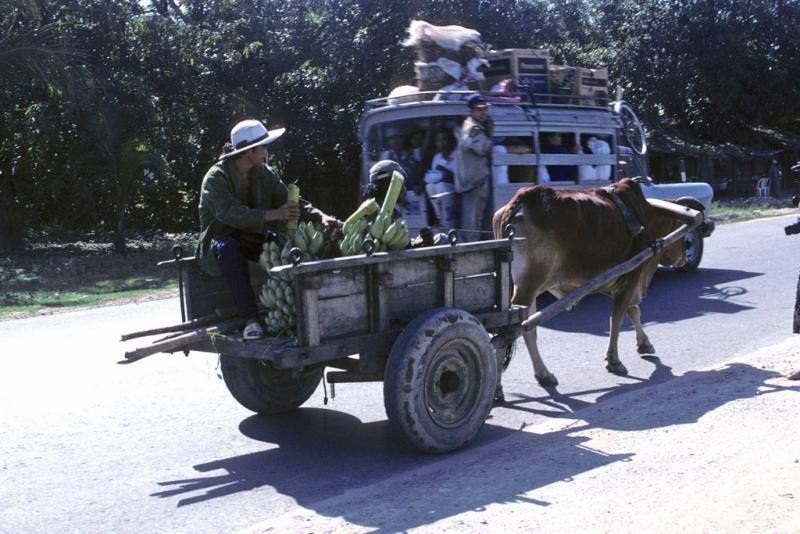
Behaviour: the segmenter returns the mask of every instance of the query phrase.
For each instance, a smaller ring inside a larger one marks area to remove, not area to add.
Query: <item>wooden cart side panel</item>
[[[356,334],[364,334],[369,332],[369,323],[366,293],[357,293],[350,295],[318,300],[318,309],[319,337],[323,340],[328,338]]]
[[[456,277],[455,281],[454,296],[454,307],[463,309],[473,314],[493,310],[498,301],[496,275],[492,273],[467,277]]]
[[[381,328],[394,327],[406,324],[425,311],[446,305],[451,305],[473,313],[484,312],[495,309],[497,284],[494,272],[466,277],[454,277],[454,300],[452,304],[443,302],[439,283],[433,281],[426,283],[404,286],[391,286],[383,288],[388,315],[382,322]],[[367,293],[357,293],[352,295],[319,300],[319,333],[321,340],[344,335],[363,334],[369,332],[369,320],[366,303],[368,298]]]
[[[457,277],[463,277],[480,274],[493,273],[496,269],[495,251],[488,250],[486,251],[468,252],[466,253],[453,255],[455,262],[455,272]]]
[[[341,269],[320,273],[321,283],[318,296],[323,299],[345,296],[358,292],[364,292],[366,287],[366,267],[350,267],[345,269]],[[436,278],[437,268],[437,258],[424,258],[416,259],[412,258],[399,261],[386,263],[387,271],[391,274],[393,287],[398,287],[433,282]],[[492,250],[458,254],[451,254],[454,261],[456,276],[466,276],[491,272],[495,271],[495,256]]]
[[[365,268],[350,268],[346,269],[326,272],[318,274],[320,281],[320,287],[318,291],[318,296],[321,300],[347,296],[357,293],[365,292],[366,288],[366,272]]]
[[[393,287],[388,289],[389,299],[390,304],[389,307],[390,324],[398,326],[406,324],[425,311],[442,306],[435,282],[425,284],[421,284],[405,287]]]

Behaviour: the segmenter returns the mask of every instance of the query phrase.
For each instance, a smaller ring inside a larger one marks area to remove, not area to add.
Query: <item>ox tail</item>
[[[516,352],[516,342],[512,342],[506,346],[504,352],[503,358],[501,364],[502,372],[505,372],[510,364],[512,359]]]

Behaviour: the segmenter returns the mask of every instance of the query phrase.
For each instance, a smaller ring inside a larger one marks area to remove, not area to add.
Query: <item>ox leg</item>
[[[557,385],[558,381],[555,375],[548,370],[538,350],[537,337],[537,332],[538,328],[535,327],[522,335],[529,353],[534,370],[535,377],[540,385]],[[527,305],[532,316],[536,311],[536,298],[534,296]]]
[[[547,369],[538,350],[537,343],[537,328],[534,328],[527,332],[523,336],[524,340],[528,349],[534,370],[535,377],[540,385],[557,385],[558,381],[555,375]]]
[[[630,305],[627,310],[627,314],[634,326],[636,333],[637,350],[639,354],[654,354],[655,350],[648,337],[644,331],[641,322],[641,313],[639,305]]]
[[[628,308],[629,298],[622,298],[618,297],[614,299],[613,311],[610,320],[610,328],[609,341],[606,356],[606,368],[609,372],[620,375],[627,375],[627,370],[620,361],[618,353],[618,338],[625,312]]]
[[[538,350],[537,341],[537,328],[534,328],[523,334],[523,338],[527,348],[533,365],[535,378],[540,385],[557,385],[558,381],[555,375],[547,369]],[[512,303],[527,306],[530,314],[536,313],[536,291],[523,284],[516,284],[512,299]],[[516,276],[514,280],[527,280],[526,273],[522,273],[521,276]]]

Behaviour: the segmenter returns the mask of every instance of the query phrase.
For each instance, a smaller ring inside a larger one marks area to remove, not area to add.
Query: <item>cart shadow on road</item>
[[[197,477],[158,483],[165,489],[152,495],[162,498],[180,497],[179,507],[267,487],[294,499],[299,505],[325,517],[341,517],[353,524],[384,532],[406,530],[469,511],[478,512],[495,503],[525,502],[534,506],[550,506],[548,502],[536,498],[535,490],[556,483],[568,483],[579,475],[616,462],[633,460],[636,451],[609,453],[591,447],[590,438],[580,433],[593,429],[636,431],[694,423],[707,413],[729,402],[780,391],[800,392],[800,388],[769,384],[779,373],[735,362],[722,369],[687,373],[677,377],[655,357],[646,358],[655,365],[652,376],[612,388],[566,393],[550,387],[548,396],[535,398],[517,395],[501,408],[576,420],[575,424],[542,434],[494,425],[490,419],[468,448],[448,455],[421,455],[401,446],[390,432],[386,421],[364,423],[354,416],[329,409],[307,408],[290,415],[268,418],[253,415],[241,421],[240,430],[246,437],[269,445],[264,451],[196,464]],[[646,391],[645,386],[671,381],[679,387]],[[366,503],[385,502],[378,515],[373,507],[353,505],[353,499]],[[581,397],[600,393],[596,403],[585,402]],[[344,493],[369,487],[369,495]],[[620,395],[626,395],[624,408],[618,400]]]
[[[703,315],[722,314],[732,314],[751,309],[754,307],[737,301],[736,298],[747,294],[747,288],[732,283],[763,275],[763,273],[737,270],[719,269],[702,269],[695,273],[683,273],[661,267],[654,277],[648,289],[648,294],[642,304],[642,320],[646,323],[671,323]],[[580,302],[574,311],[560,314],[546,323],[544,328],[567,332],[578,332],[602,336],[608,335],[608,318],[611,312],[612,300],[603,295],[591,295]],[[537,302],[537,308],[542,309],[556,300],[546,293]],[[630,320],[623,322],[623,330],[633,330]]]
[[[266,486],[273,487],[279,493],[293,497],[299,504],[306,506],[313,502],[332,497],[348,490],[369,485],[405,472],[446,460],[446,456],[423,455],[403,446],[391,432],[387,420],[365,423],[350,414],[328,409],[302,408],[291,414],[271,417],[251,416],[239,423],[241,433],[251,439],[269,444],[269,448],[259,452],[193,465],[196,471],[213,475],[158,483],[165,489],[152,495],[160,497],[185,496],[178,501],[178,506],[194,504]],[[486,445],[511,434],[516,430],[500,427],[486,427],[473,442],[473,446]]]

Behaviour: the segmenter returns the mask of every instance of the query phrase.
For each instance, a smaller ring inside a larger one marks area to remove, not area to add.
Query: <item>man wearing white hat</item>
[[[288,202],[288,189],[275,172],[265,164],[268,154],[267,145],[281,136],[286,129],[268,130],[259,120],[246,120],[239,123],[231,130],[231,143],[226,143],[219,161],[207,172],[202,182],[199,206],[201,232],[195,256],[200,266],[210,275],[223,275],[239,314],[247,321],[243,333],[246,340],[264,337],[250,280],[248,261],[257,261],[262,248],[264,232],[268,229],[286,231],[286,221],[302,219],[330,225],[339,223],[336,219],[326,215],[301,199],[299,203]]]

